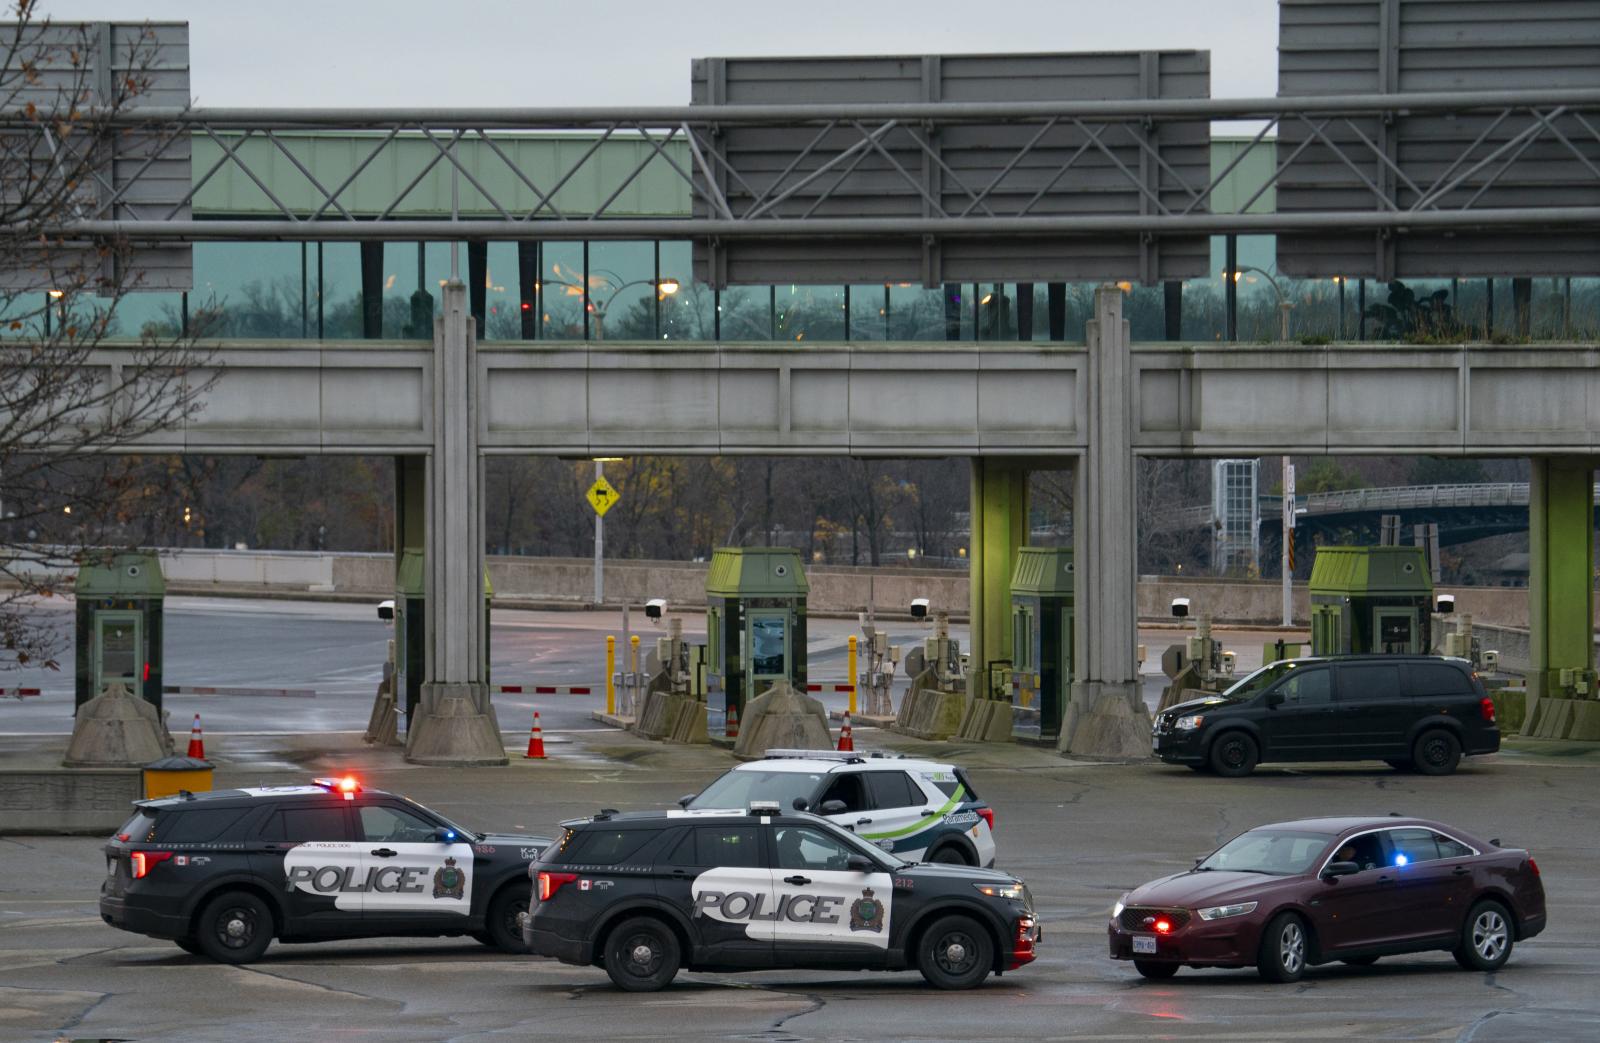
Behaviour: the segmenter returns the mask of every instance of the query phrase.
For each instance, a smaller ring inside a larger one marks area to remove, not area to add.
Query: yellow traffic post
[[[630,674],[636,675],[639,670],[639,650],[640,640],[639,635],[635,634],[630,636],[630,657],[629,670]],[[636,678],[631,684],[637,684]]]
[[[858,684],[857,661],[858,639],[856,635],[849,635],[848,642],[847,667],[849,688],[848,711],[851,715],[857,714],[857,700]]]
[[[615,657],[616,637],[609,634],[606,638],[605,681],[607,715],[615,716],[616,711],[615,668]]]

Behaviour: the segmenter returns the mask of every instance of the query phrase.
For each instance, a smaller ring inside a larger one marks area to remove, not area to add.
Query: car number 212
[[[1135,954],[1155,954],[1157,950],[1156,943],[1156,938],[1152,936],[1135,936],[1132,940],[1132,949]]]

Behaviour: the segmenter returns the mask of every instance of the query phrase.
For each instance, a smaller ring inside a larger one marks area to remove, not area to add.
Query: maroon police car
[[[1308,966],[1338,961],[1365,967],[1387,955],[1448,950],[1464,969],[1491,971],[1506,963],[1514,943],[1541,933],[1547,918],[1539,869],[1528,851],[1503,847],[1442,823],[1393,816],[1377,818],[1324,818],[1264,825],[1239,835],[1186,871],[1155,880],[1125,894],[1114,906],[1108,929],[1111,958],[1131,961],[1144,978],[1170,978],[1181,967],[1257,967],[1264,978],[1277,982],[1297,981]]]

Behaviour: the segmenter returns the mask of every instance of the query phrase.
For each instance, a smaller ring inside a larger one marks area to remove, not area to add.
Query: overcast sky
[[[687,104],[691,58],[742,55],[880,54],[1167,49],[1210,49],[1213,97],[1270,96],[1275,90],[1277,0],[1009,0],[780,0],[594,0],[562,3],[534,0],[42,0],[41,11],[54,20],[188,21],[191,35],[193,93],[201,106],[494,106]]]

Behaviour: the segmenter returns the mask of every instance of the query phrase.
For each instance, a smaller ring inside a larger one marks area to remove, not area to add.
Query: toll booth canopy
[[[714,551],[706,582],[707,616],[706,690],[714,704],[720,691],[722,706],[708,706],[708,710],[736,708],[742,715],[745,703],[783,678],[802,690],[806,682],[806,598],[809,589],[798,551],[791,548],[762,547],[754,548],[721,548]]]
[[[118,682],[160,709],[162,702],[162,625],[165,583],[157,555],[145,552],[106,552],[89,556],[81,563],[75,584],[75,709],[103,692],[106,685]]]
[[[1074,615],[1074,571],[1073,550],[1065,548],[1022,547],[1018,551],[1011,584],[1013,651],[1012,696],[1013,734],[1019,738],[1048,740],[1057,738],[1071,686]]]
[[[1414,653],[1427,651],[1433,602],[1433,589],[1424,548],[1400,546],[1324,546],[1317,549],[1309,587],[1310,593],[1313,655],[1380,653]]]

